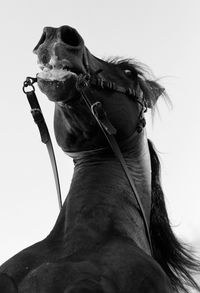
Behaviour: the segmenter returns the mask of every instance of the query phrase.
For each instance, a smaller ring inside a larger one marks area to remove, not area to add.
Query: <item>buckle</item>
[[[26,88],[29,87],[31,87],[32,91],[35,91],[35,87],[33,85],[36,81],[37,83],[37,78],[31,77],[27,77],[23,84],[23,92],[26,94],[28,92]]]
[[[90,79],[91,78],[89,74],[80,74],[77,79],[76,84],[76,88],[78,91],[82,91],[84,88],[89,87]]]
[[[99,123],[100,121],[100,123],[109,135],[113,135],[117,133],[117,132],[116,128],[112,125],[107,116],[107,114],[103,108],[102,103],[99,101],[98,101],[91,105],[91,111],[94,116]]]
[[[32,117],[33,115],[34,121],[37,125],[38,124],[41,122],[44,122],[44,118],[42,113],[40,109],[38,108],[36,108],[34,109],[31,110]]]

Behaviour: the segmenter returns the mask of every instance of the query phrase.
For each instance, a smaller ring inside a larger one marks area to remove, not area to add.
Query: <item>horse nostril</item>
[[[41,59],[43,64],[47,64],[48,62],[49,61],[47,56],[46,55],[42,55]]]
[[[75,47],[79,46],[82,42],[82,39],[76,30],[68,26],[63,26],[62,28],[61,26],[60,35],[61,39],[65,44]]]
[[[42,51],[41,49],[40,57],[41,58],[39,58],[41,63],[45,65],[49,63],[50,59],[50,57],[49,53],[47,49],[43,49]]]

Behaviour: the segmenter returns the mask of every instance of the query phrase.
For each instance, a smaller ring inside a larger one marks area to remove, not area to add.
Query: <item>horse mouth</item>
[[[76,82],[78,77],[82,72],[82,71],[76,68],[69,67],[67,66],[59,68],[46,66],[41,66],[39,67],[43,70],[37,74],[37,79],[38,85],[40,89],[50,100],[55,102],[58,101],[68,100],[68,95],[69,97],[70,93],[74,93],[74,91],[76,87]]]
[[[81,72],[78,71],[78,70],[67,67],[59,68],[53,68],[45,67],[41,67],[42,71],[39,73],[37,75],[38,78],[43,80],[53,82],[51,81],[63,82],[67,79],[73,76],[73,77],[77,78],[77,77]]]

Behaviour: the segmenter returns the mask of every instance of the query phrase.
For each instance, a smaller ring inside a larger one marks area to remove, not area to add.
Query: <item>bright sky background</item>
[[[160,115],[156,116],[153,127],[149,120],[148,132],[160,153],[162,165],[162,181],[170,217],[177,235],[198,247],[200,240],[200,179],[199,175],[200,157],[200,130],[199,126],[200,106],[199,88],[200,50],[200,20],[199,16],[200,8],[200,0],[128,0],[118,1],[114,0],[54,1],[46,0],[24,1],[7,1],[0,3],[0,34],[1,38],[0,53],[1,58],[0,129],[1,140],[0,147],[0,264],[4,261],[22,249],[44,238],[50,231],[53,226],[58,215],[58,207],[54,182],[46,147],[41,143],[38,131],[29,112],[29,106],[22,91],[22,83],[27,75],[35,76],[38,70],[36,56],[32,55],[32,50],[39,40],[44,26],[59,26],[67,24],[75,27],[83,37],[89,50],[98,57],[113,56],[133,57],[147,64],[158,78],[162,78],[161,82],[166,88],[173,104],[173,109],[168,108],[163,101],[159,103]],[[53,139],[59,167],[63,199],[67,194],[73,170],[72,161],[64,155],[55,142],[52,129],[53,113],[53,104],[37,90],[37,93]]]

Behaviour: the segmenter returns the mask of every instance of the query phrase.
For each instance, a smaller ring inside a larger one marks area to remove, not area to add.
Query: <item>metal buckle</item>
[[[82,91],[85,88],[89,86],[91,76],[89,75],[91,74],[80,74],[77,79],[76,84],[76,88],[78,91]]]
[[[107,116],[107,114],[103,108],[102,103],[99,101],[98,101],[91,105],[91,111],[94,116],[98,122],[99,123],[100,123],[109,135],[113,135],[117,133],[117,132],[116,128],[112,125]]]
[[[91,111],[93,115],[98,117],[99,119],[100,115],[102,116],[103,112],[102,103],[99,101],[95,102],[95,103],[91,105]],[[100,112],[101,110],[101,113]]]
[[[23,91],[25,94],[30,91],[25,90],[25,89],[30,86],[32,91],[35,91],[35,87],[33,85],[36,81],[37,83],[37,78],[31,77],[27,77],[23,84]]]

